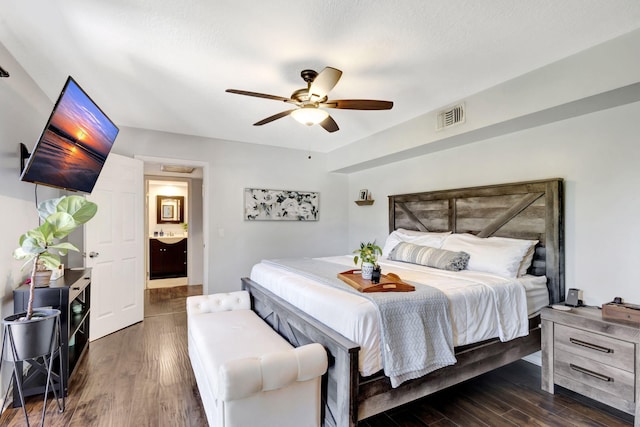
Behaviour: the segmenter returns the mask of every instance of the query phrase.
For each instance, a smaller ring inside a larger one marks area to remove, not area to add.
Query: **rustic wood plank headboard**
[[[482,237],[495,236],[539,240],[532,266],[529,270],[529,274],[544,275],[548,278],[549,297],[552,303],[562,302],[565,296],[564,261],[563,179],[554,179],[437,191],[389,196],[389,232],[399,228],[423,231],[451,231],[455,233],[470,233]]]

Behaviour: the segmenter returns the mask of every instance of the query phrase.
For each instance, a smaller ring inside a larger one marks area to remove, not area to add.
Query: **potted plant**
[[[361,270],[362,278],[366,280],[371,280],[374,269],[377,264],[377,257],[382,254],[382,249],[373,242],[361,243],[359,249],[353,250],[357,255],[354,256],[354,264],[357,265],[359,260],[361,261]]]
[[[23,268],[29,265],[31,269],[27,312],[13,314],[3,319],[5,340],[8,336],[8,346],[4,356],[8,362],[14,362],[14,374],[11,381],[18,390],[23,408],[25,404],[21,386],[22,380],[18,379],[18,362],[29,361],[37,373],[41,369],[46,370],[45,403],[44,407],[46,410],[46,396],[51,384],[60,412],[64,411],[64,391],[60,388],[62,395],[62,405],[60,404],[51,375],[55,350],[59,345],[59,325],[60,311],[56,309],[43,309],[33,310],[33,305],[37,273],[42,268],[57,269],[60,265],[59,255],[64,255],[70,250],[79,251],[75,246],[67,242],[57,242],[93,217],[97,211],[97,205],[80,196],[62,196],[62,197],[45,201],[38,205],[38,213],[42,223],[37,227],[26,232],[19,239],[20,247],[13,252],[14,259],[26,260]],[[62,359],[60,359],[60,370],[62,370]],[[44,409],[42,423],[44,424]]]
[[[26,260],[23,269],[28,266],[31,268],[29,298],[25,320],[30,320],[33,316],[33,307],[34,289],[36,285],[36,278],[39,272],[45,269],[57,269],[60,264],[60,255],[66,255],[68,250],[79,251],[77,247],[68,242],[56,242],[57,239],[64,238],[77,228],[91,219],[97,211],[97,205],[81,196],[73,195],[47,200],[38,205],[38,214],[43,224],[28,231],[19,238],[20,247],[15,250],[13,254],[14,258],[21,260]]]

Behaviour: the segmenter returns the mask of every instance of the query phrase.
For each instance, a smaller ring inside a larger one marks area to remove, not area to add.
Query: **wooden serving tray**
[[[415,291],[415,287],[402,281],[399,276],[393,273],[386,274],[382,274],[379,283],[375,284],[370,280],[363,279],[360,273],[360,270],[350,270],[338,274],[337,277],[352,287],[360,292],[408,292]]]

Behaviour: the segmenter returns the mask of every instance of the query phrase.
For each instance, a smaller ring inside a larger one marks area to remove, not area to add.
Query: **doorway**
[[[207,208],[207,197],[204,184],[208,175],[208,165],[204,162],[136,156],[144,162],[145,198],[145,255],[146,277],[145,295],[151,289],[167,288],[187,286],[198,286],[206,295],[208,286],[207,282],[208,270],[204,261],[208,256],[208,249],[205,240],[207,225],[204,220]],[[181,244],[186,246],[183,250],[186,254],[186,275],[169,269],[151,278],[150,251],[153,240],[164,240],[163,244]]]
[[[146,289],[151,289],[201,284],[201,271],[188,271],[192,263],[191,258],[197,258],[202,256],[197,251],[198,244],[189,250],[189,240],[193,243],[193,239],[201,239],[201,224],[194,224],[193,218],[202,216],[191,214],[192,205],[201,206],[200,200],[195,200],[191,197],[192,187],[201,187],[201,181],[196,178],[180,178],[145,175],[146,211],[146,235],[148,239],[148,244],[146,248]],[[191,225],[191,240],[189,236],[189,225]],[[195,193],[198,198],[200,193]]]

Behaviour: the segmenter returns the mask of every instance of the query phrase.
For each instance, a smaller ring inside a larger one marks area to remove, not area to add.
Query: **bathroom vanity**
[[[159,279],[183,277],[187,276],[187,237],[151,237],[149,241],[150,275],[149,279]]]

